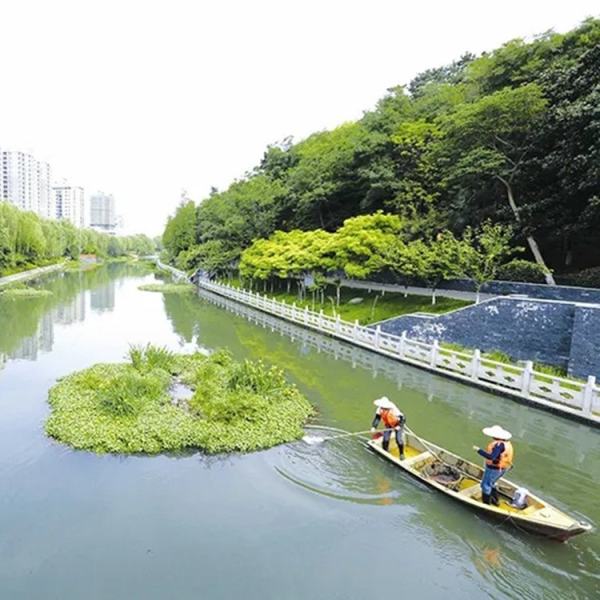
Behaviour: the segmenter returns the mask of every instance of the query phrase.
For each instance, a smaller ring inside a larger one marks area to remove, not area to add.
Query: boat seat
[[[404,460],[402,463],[405,466],[412,466],[425,460],[432,456],[428,450],[410,458]]]
[[[477,483],[464,489],[460,491],[460,495],[471,497],[471,496],[475,495],[476,492],[481,490],[481,483]]]

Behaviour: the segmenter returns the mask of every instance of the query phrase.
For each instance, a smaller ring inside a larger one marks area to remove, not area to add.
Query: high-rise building
[[[90,197],[90,227],[105,232],[114,234],[117,226],[117,220],[114,197],[110,194],[105,194],[102,192],[98,192]]]
[[[22,210],[32,211],[43,217],[49,218],[55,216],[50,192],[50,183],[51,171],[48,163],[38,161],[30,154],[18,151],[6,150],[0,150],[0,199],[6,200],[12,203]]]
[[[51,180],[51,172],[50,165],[46,162],[37,161],[38,196],[38,207],[36,212],[41,216],[45,218],[54,219],[56,210],[50,182]]]
[[[52,194],[55,211],[54,218],[67,220],[77,227],[85,227],[85,202],[84,189],[79,186],[73,186],[63,182],[52,187]]]

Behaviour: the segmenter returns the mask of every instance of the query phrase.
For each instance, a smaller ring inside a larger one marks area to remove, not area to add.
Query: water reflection
[[[600,481],[600,450],[598,432],[585,425],[548,415],[510,400],[497,397],[429,373],[352,345],[301,327],[212,293],[200,290],[199,297],[238,316],[259,327],[288,338],[298,345],[299,353],[306,357],[312,354],[326,354],[351,365],[353,369],[364,369],[371,373],[373,380],[380,378],[393,382],[398,392],[417,390],[425,395],[426,401],[434,407],[441,398],[444,404],[444,417],[451,417],[458,424],[466,421],[487,422],[497,422],[500,412],[502,421],[509,424],[516,439],[529,438],[532,449],[553,457],[555,470],[561,462],[566,470],[572,469],[574,461],[578,467],[589,470],[596,480]],[[200,319],[193,320],[194,311],[186,310],[187,319],[182,334],[198,333]],[[173,304],[166,303],[166,309],[175,327],[182,324],[181,313]],[[272,361],[282,366],[287,366],[296,373],[298,368],[289,360],[283,361],[279,353]],[[267,359],[274,354],[270,347],[262,346],[259,354]],[[560,440],[560,444],[553,445],[549,450],[546,443],[548,439]],[[445,434],[439,435],[433,422],[435,435],[444,440]],[[312,377],[310,381],[319,386],[319,378]],[[212,330],[203,328],[204,335]],[[217,340],[211,340],[213,344],[220,345]],[[447,427],[440,417],[440,423]],[[244,336],[240,330],[237,335]]]
[[[52,296],[17,300],[0,298],[0,369],[10,359],[36,361],[40,353],[52,351],[55,335],[54,331],[55,325],[67,326],[85,321],[87,309],[98,312],[109,312],[115,309],[115,287],[119,277],[148,274],[149,270],[145,265],[112,264],[105,267],[84,271],[73,271],[57,273],[32,282],[32,286],[42,286],[52,292]]]
[[[564,545],[549,543],[481,519],[403,474],[392,465],[366,451],[358,441],[344,438],[316,446],[292,444],[248,455],[208,457],[195,453],[149,457],[100,456],[71,450],[44,437],[48,388],[61,376],[94,363],[121,360],[130,344],[151,342],[182,350],[198,341],[209,348],[228,347],[237,359],[258,358],[279,365],[317,407],[319,423],[354,431],[369,428],[373,396],[385,394],[397,398],[409,416],[409,424],[423,435],[469,457],[470,445],[481,441],[481,427],[495,421],[510,425],[516,438],[517,460],[514,477],[572,511],[580,511],[591,520],[600,521],[597,493],[600,470],[599,436],[587,428],[453,382],[336,341],[237,305],[214,304],[194,296],[164,296],[138,291],[141,271],[120,267],[84,274],[64,274],[43,284],[56,291],[53,298],[15,303],[0,310],[0,362],[38,335],[38,358],[35,366],[16,360],[0,376],[0,529],[0,587],[5,598],[47,598],[49,589],[62,598],[193,598],[207,590],[210,597],[280,598],[282,588],[293,598],[364,598],[373,593],[373,583],[397,573],[403,592],[422,598],[599,598],[598,535],[581,536]],[[234,562],[238,578],[228,576]],[[91,306],[92,291],[97,291],[94,310]],[[110,279],[117,281],[111,295]]]

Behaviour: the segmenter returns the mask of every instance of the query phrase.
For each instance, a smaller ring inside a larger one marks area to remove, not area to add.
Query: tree
[[[482,224],[481,228],[477,233],[470,228],[466,229],[463,235],[463,243],[461,247],[461,269],[466,276],[474,282],[476,290],[476,303],[480,302],[480,290],[484,284],[495,279],[499,268],[505,263],[507,258],[517,250],[511,247],[511,240],[513,236],[512,227],[499,224],[492,224],[490,220]]]
[[[449,151],[456,157],[449,170],[449,178],[457,186],[463,185],[463,181],[472,178],[494,178],[504,186],[508,203],[518,224],[522,224],[522,216],[515,199],[514,183],[522,173],[525,160],[532,147],[532,135],[547,105],[540,86],[532,83],[515,89],[506,88],[484,97],[473,103],[461,105],[456,111],[443,120]],[[536,262],[545,268],[545,263],[536,241],[524,222],[526,238]],[[547,282],[554,285],[554,280],[548,270]]]
[[[352,278],[364,279],[372,274],[381,270],[387,265],[386,255],[388,248],[394,244],[403,227],[403,223],[397,215],[385,214],[380,211],[371,215],[363,215],[345,220],[343,226],[337,230],[333,239],[334,243],[331,247],[333,252],[330,256],[330,267],[336,267],[344,271],[347,277]],[[340,280],[336,277],[336,299],[339,306],[340,294]]]
[[[426,282],[432,293],[432,305],[436,304],[436,293],[440,283],[462,275],[461,258],[463,251],[463,245],[461,241],[457,240],[451,232],[446,231],[439,234],[433,242],[427,244],[419,240],[407,244],[405,262],[411,261],[411,270],[418,277]]]
[[[182,202],[178,207],[174,215],[168,219],[163,236],[163,242],[164,246],[172,260],[173,260],[182,252],[187,250],[196,243],[196,205],[191,201],[186,202]]]

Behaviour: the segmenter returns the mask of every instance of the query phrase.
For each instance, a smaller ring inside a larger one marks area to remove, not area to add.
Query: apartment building
[[[52,193],[53,203],[55,210],[53,217],[59,220],[63,219],[69,221],[78,228],[82,228],[86,226],[85,214],[85,197],[83,187],[71,185],[64,181],[52,187]]]
[[[102,192],[98,192],[90,197],[90,226],[96,230],[114,234],[118,223],[116,212],[114,197],[110,194],[106,194]]]
[[[22,210],[32,211],[45,218],[54,218],[55,210],[50,187],[51,171],[50,164],[38,160],[29,153],[11,150],[0,149],[0,199],[9,201]]]

